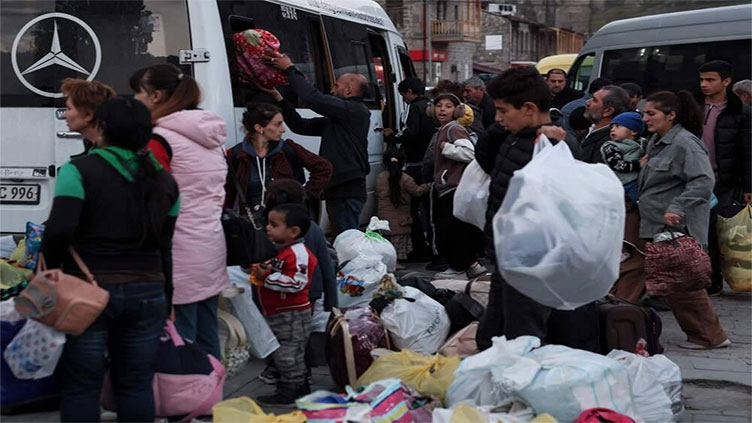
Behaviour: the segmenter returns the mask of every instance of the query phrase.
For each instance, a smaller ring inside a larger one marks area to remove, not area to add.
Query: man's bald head
[[[369,83],[366,77],[360,74],[350,73],[345,73],[338,78],[332,90],[332,94],[340,98],[361,97],[369,91]]]

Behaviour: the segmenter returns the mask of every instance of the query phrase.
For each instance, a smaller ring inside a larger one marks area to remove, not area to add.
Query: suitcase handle
[[[351,336],[349,328],[349,324],[341,310],[335,307],[331,309],[334,317],[331,323],[331,327],[329,330],[329,338],[333,337],[337,333],[337,329],[340,328],[343,333],[343,340],[345,355],[346,367],[349,381],[351,386],[354,386],[357,380],[357,375],[355,367],[355,363],[354,352],[352,346]],[[392,349],[388,331],[384,329],[385,340],[388,349]],[[380,317],[375,313],[373,309],[370,309],[372,315],[380,320]]]

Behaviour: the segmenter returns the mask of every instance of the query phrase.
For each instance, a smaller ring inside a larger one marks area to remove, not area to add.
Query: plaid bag
[[[236,51],[236,62],[238,73],[238,77],[241,82],[253,85],[259,85],[264,88],[273,88],[282,85],[287,84],[287,77],[283,71],[270,66],[264,62],[263,58],[266,54],[265,50],[268,49],[278,52],[280,45],[279,40],[271,33],[262,29],[251,29],[233,34],[233,40]]]
[[[664,296],[677,292],[689,292],[703,289],[710,285],[712,271],[710,258],[698,243],[696,239],[688,235],[680,235],[665,228],[671,235],[670,239],[659,242],[646,242],[646,248],[645,268],[646,274],[646,286],[648,294],[652,296]]]

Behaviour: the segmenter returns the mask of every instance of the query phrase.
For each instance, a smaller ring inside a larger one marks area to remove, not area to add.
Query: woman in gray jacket
[[[703,143],[695,134],[701,132],[702,114],[691,93],[683,90],[677,94],[666,90],[652,94],[646,101],[643,119],[649,131],[653,133],[646,150],[647,158],[639,177],[640,237],[651,240],[655,234],[662,232],[665,225],[685,228],[702,246],[707,246],[711,194],[714,186],[714,177],[707,150]],[[694,349],[725,348],[731,344],[710,303],[706,290],[702,289],[690,292],[677,292],[667,297],[673,313],[687,337],[687,342],[679,345],[683,348]]]

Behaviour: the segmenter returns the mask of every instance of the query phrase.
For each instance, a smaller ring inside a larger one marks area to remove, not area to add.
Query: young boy
[[[310,218],[308,212],[301,204],[280,204],[271,209],[268,215],[267,233],[270,240],[282,246],[278,255],[268,263],[252,265],[252,282],[255,286],[255,296],[268,323],[281,346],[271,355],[279,375],[275,395],[257,397],[258,404],[267,405],[292,405],[298,397],[310,393],[310,387],[307,381],[307,370],[305,360],[305,350],[311,330],[311,304],[309,300],[309,288],[318,260],[304,244],[304,237],[310,226]]]
[[[487,91],[495,103],[497,122],[502,122],[506,131],[490,131],[480,137],[478,151],[488,151],[493,157],[481,156],[477,157],[478,162],[491,177],[487,209],[486,238],[487,256],[495,258],[492,222],[505,197],[514,172],[524,167],[532,159],[535,142],[540,132],[544,133],[554,143],[565,141],[575,157],[579,156],[577,142],[572,138],[566,138],[566,130],[552,125],[549,112],[552,96],[546,82],[533,67],[507,70],[488,84]],[[579,311],[558,312],[522,294],[506,282],[498,270],[492,275],[490,301],[478,328],[476,339],[479,348],[483,350],[491,346],[491,337],[504,335],[509,339],[524,335],[538,336],[543,342],[563,344],[572,347],[590,350],[597,350],[597,324],[585,325],[578,322]],[[488,142],[498,144],[498,149],[485,149],[480,146]],[[492,135],[496,139],[487,139]]]
[[[638,136],[644,131],[645,127],[640,114],[636,112],[626,112],[618,115],[612,120],[610,128],[610,141],[606,141],[601,148],[601,153],[606,164],[612,169],[623,184],[626,197],[631,203],[636,203],[638,195],[638,178],[641,166],[640,158],[644,155],[642,141]]]

